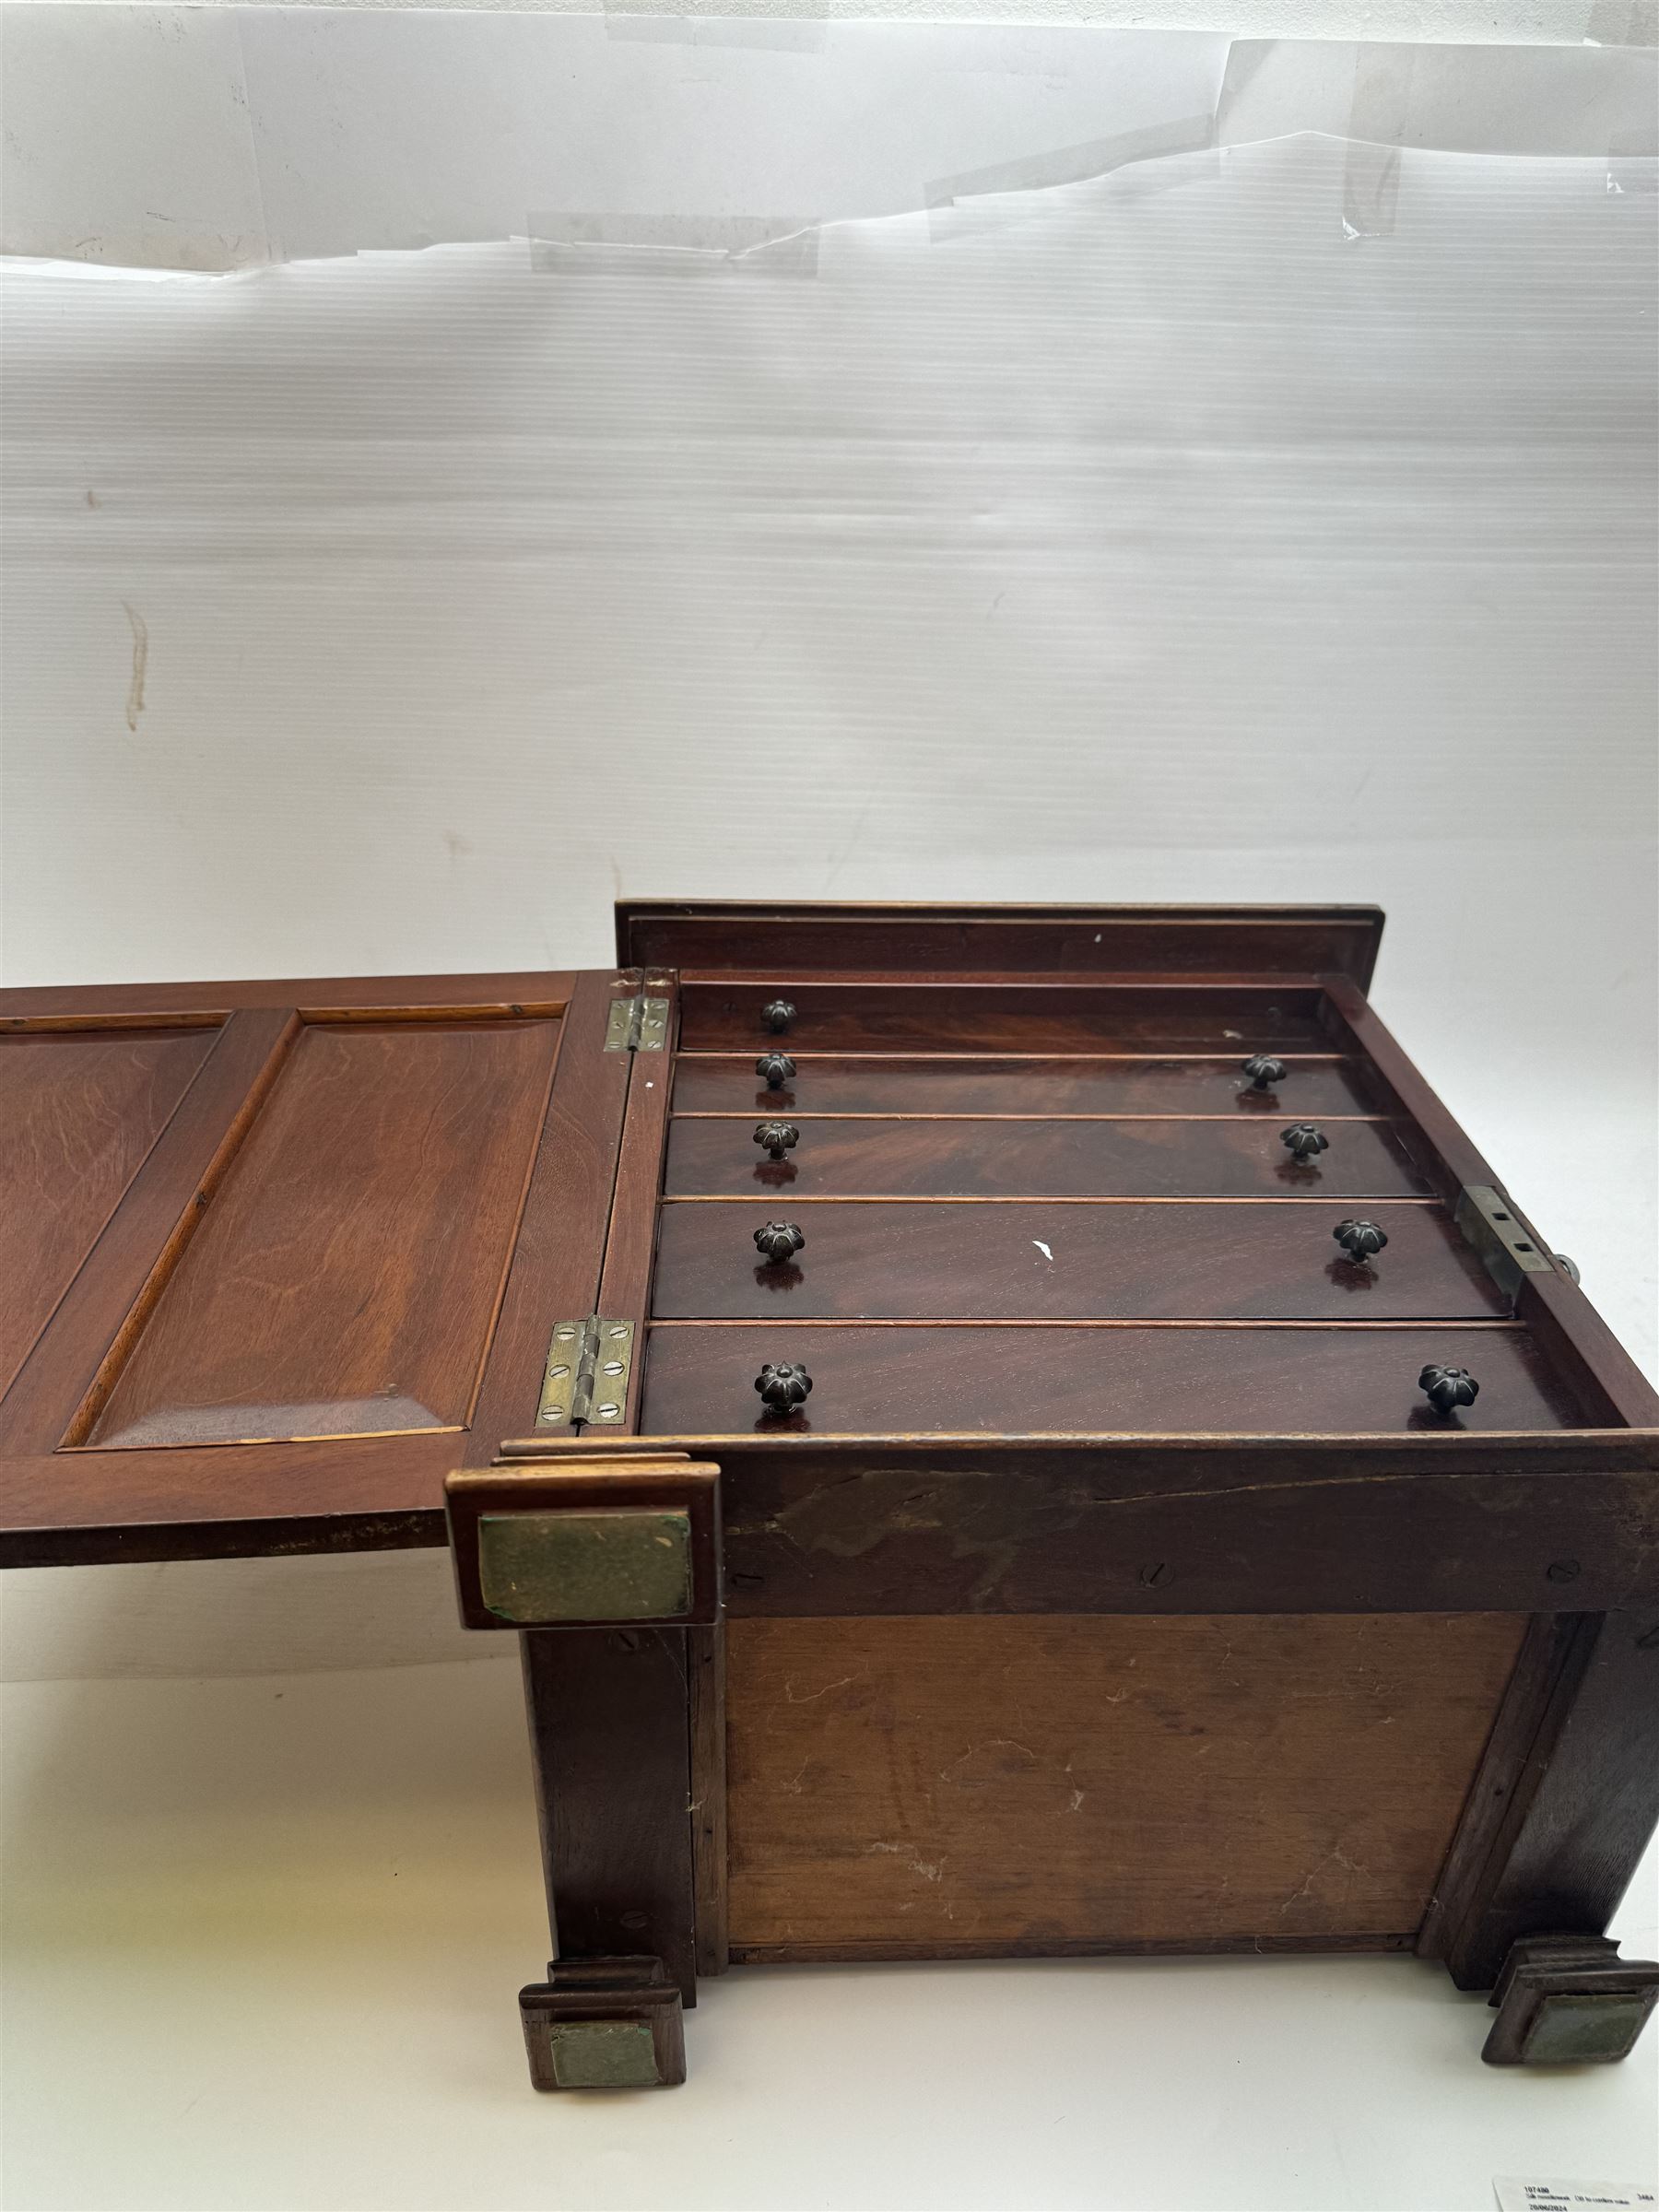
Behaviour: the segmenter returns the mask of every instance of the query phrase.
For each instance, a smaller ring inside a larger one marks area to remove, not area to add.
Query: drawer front
[[[1176,1115],[1239,1114],[1288,1119],[1361,1115],[1376,1111],[1358,1063],[1331,1057],[1286,1057],[1287,1076],[1269,1091],[1256,1088],[1241,1071],[1239,1056],[1170,1058],[1110,1057],[980,1059],[897,1055],[835,1056],[795,1053],[796,1076],[780,1088],[769,1088],[755,1070],[759,1049],[788,1048],[787,1037],[746,1054],[683,1056],[677,1065],[673,1103],[677,1112],[800,1112],[818,1114]]]
[[[1528,1332],[1512,1323],[1390,1328],[1317,1327],[1065,1328],[792,1325],[782,1318],[767,1326],[662,1325],[650,1332],[641,1426],[643,1434],[712,1437],[765,1431],[783,1434],[1299,1433],[1538,1430],[1582,1425],[1583,1412],[1540,1359]],[[801,1362],[815,1384],[804,1412],[782,1418],[763,1414],[753,1381],[765,1362]],[[1428,1409],[1417,1379],[1426,1362],[1466,1367],[1481,1385],[1477,1401],[1446,1420]]]
[[[1077,984],[892,984],[803,982],[686,983],[681,990],[680,1050],[882,1049],[930,1052],[969,1050],[1050,1053],[1062,1046],[1087,1052],[1121,1052],[1159,1047],[1243,1057],[1254,1053],[1323,1049],[1326,1042],[1318,1017],[1318,994],[1312,991]],[[785,1031],[773,1032],[761,1009],[781,997],[795,1008]]]
[[[752,1195],[770,1205],[806,1196],[1266,1197],[1298,1194],[1350,1201],[1429,1194],[1429,1188],[1387,1124],[1334,1121],[1324,1132],[1329,1144],[1312,1167],[1296,1165],[1279,1138],[1284,1124],[1274,1120],[1112,1120],[794,1119],[800,1140],[782,1159],[774,1161],[754,1140],[755,1122],[744,1117],[676,1118],[669,1135],[665,1188],[669,1196]]]
[[[759,1263],[752,1234],[767,1215],[752,1204],[675,1203],[662,1208],[653,1313],[670,1320],[1400,1321],[1488,1318],[1507,1311],[1496,1286],[1439,1206],[1397,1204],[1371,1210],[1390,1241],[1371,1267],[1348,1263],[1331,1236],[1339,1212],[1310,1204],[899,1204],[833,1202],[803,1205],[789,1214],[806,1240],[796,1259],[782,1266]]]

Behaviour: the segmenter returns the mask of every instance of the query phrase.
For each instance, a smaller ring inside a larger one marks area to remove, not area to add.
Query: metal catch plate
[[[1555,1262],[1495,1186],[1467,1186],[1459,1193],[1453,1222],[1466,1242],[1478,1253],[1491,1277],[1507,1295],[1513,1296],[1525,1274],[1556,1274]]]
[[[625,1418],[635,1325],[624,1320],[591,1317],[558,1322],[549,1345],[536,1418],[538,1430],[584,1422],[615,1426]]]

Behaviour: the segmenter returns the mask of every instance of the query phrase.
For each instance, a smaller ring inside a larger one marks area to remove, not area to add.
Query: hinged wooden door
[[[554,1321],[594,1308],[634,1051],[606,1049],[611,1007],[639,979],[604,972],[14,992],[0,1017],[0,1203],[12,1276],[0,1304],[0,1503],[6,1562],[442,1542],[442,1476],[456,1465],[488,1463],[503,1436],[533,1426]]]

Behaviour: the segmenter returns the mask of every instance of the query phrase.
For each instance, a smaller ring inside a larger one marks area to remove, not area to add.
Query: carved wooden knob
[[[788,1029],[796,1015],[795,1006],[784,999],[779,998],[766,1004],[761,1010],[761,1020],[765,1027],[774,1032],[781,1032]]]
[[[1345,1256],[1356,1265],[1364,1265],[1388,1243],[1387,1234],[1375,1223],[1364,1220],[1347,1219],[1339,1223],[1332,1234],[1343,1248]]]
[[[1319,1154],[1329,1148],[1328,1139],[1319,1128],[1309,1123],[1298,1123],[1281,1132],[1280,1140],[1289,1152],[1296,1166],[1312,1166]]]
[[[790,1414],[803,1404],[813,1387],[811,1379],[805,1367],[795,1363],[766,1363],[754,1383],[769,1413]]]
[[[757,1124],[752,1140],[763,1147],[773,1160],[782,1160],[785,1153],[797,1145],[800,1135],[799,1128],[792,1123],[780,1120],[769,1120]]]
[[[768,1087],[774,1089],[781,1088],[797,1075],[796,1064],[788,1054],[781,1052],[771,1052],[761,1056],[755,1065],[755,1072],[763,1078]]]
[[[753,1241],[758,1250],[770,1264],[780,1265],[787,1262],[804,1248],[806,1240],[799,1227],[795,1223],[785,1221],[771,1221],[753,1231]]]
[[[1257,1053],[1241,1063],[1242,1070],[1251,1079],[1252,1088],[1261,1091],[1275,1089],[1286,1077],[1288,1072],[1284,1061],[1271,1055]]]
[[[1431,1364],[1423,1368],[1418,1378],[1418,1386],[1426,1394],[1437,1413],[1448,1415],[1460,1406],[1473,1404],[1480,1387],[1468,1371],[1460,1367]]]

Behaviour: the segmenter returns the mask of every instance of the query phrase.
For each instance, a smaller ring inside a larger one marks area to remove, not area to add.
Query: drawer
[[[1065,1115],[1244,1114],[1287,1119],[1371,1114],[1379,1103],[1366,1092],[1362,1064],[1333,1057],[1286,1057],[1287,1075],[1270,1092],[1256,1088],[1241,1071],[1240,1057],[953,1058],[915,1055],[813,1055],[793,1053],[798,1074],[780,1089],[769,1089],[754,1069],[760,1049],[789,1049],[785,1037],[747,1054],[681,1056],[675,1068],[673,1105],[677,1112],[802,1112],[819,1114]]]
[[[652,1312],[677,1320],[1401,1321],[1492,1317],[1508,1312],[1498,1288],[1439,1206],[1394,1204],[1368,1210],[1390,1240],[1371,1267],[1351,1265],[1332,1239],[1340,1210],[1304,1204],[888,1204],[848,1201],[803,1205],[789,1214],[806,1240],[796,1260],[780,1266],[760,1263],[752,1238],[764,1215],[753,1206],[724,1202],[671,1204],[662,1207]]]
[[[709,1437],[758,1432],[833,1434],[1241,1433],[1245,1435],[1371,1433],[1454,1428],[1471,1431],[1538,1430],[1580,1425],[1582,1412],[1541,1359],[1527,1331],[1511,1323],[1400,1328],[1342,1327],[1065,1328],[792,1325],[781,1319],[768,1326],[665,1325],[650,1331],[641,1425],[642,1434]],[[805,1411],[782,1418],[762,1414],[753,1381],[765,1361],[802,1363],[815,1384]],[[1417,1384],[1428,1362],[1465,1367],[1481,1385],[1477,1402],[1447,1418],[1431,1412]]]
[[[881,1048],[927,1052],[964,1049],[1042,1053],[1061,1046],[1093,1052],[1132,1051],[1147,1046],[1247,1056],[1255,1052],[1325,1048],[1328,1042],[1318,1019],[1322,995],[1313,990],[1109,985],[1068,982],[1048,984],[754,982],[683,984],[679,1044],[682,1050],[789,1049]],[[773,1032],[761,1009],[780,998],[795,1009],[785,1031]]]
[[[1329,1145],[1312,1166],[1297,1166],[1280,1141],[1283,1119],[1155,1119],[1014,1121],[991,1119],[841,1119],[791,1116],[800,1138],[784,1158],[774,1161],[754,1139],[755,1119],[677,1117],[671,1123],[664,1189],[671,1196],[748,1194],[770,1206],[813,1195],[890,1197],[1230,1197],[1304,1195],[1343,1200],[1427,1195],[1430,1188],[1386,1123],[1333,1122],[1324,1130]]]

